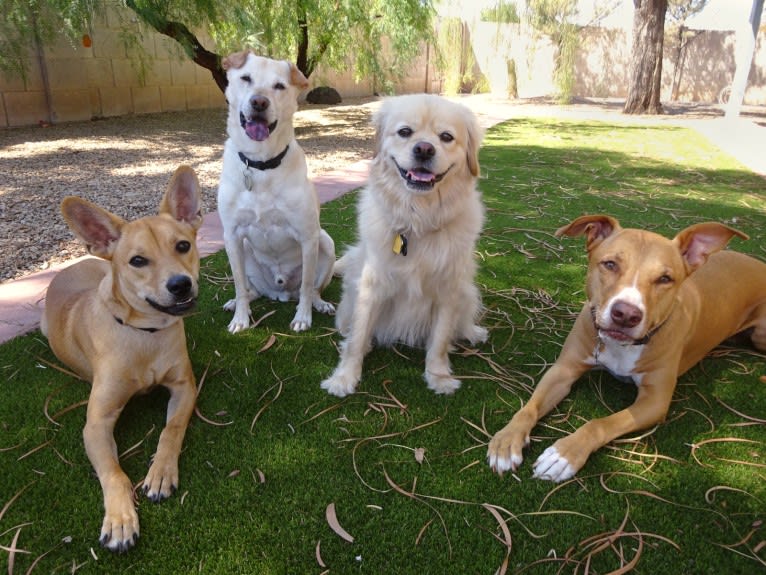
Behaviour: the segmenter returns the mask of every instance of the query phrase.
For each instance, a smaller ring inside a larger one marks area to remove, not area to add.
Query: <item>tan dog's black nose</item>
[[[643,312],[636,306],[623,301],[616,301],[612,307],[611,312],[611,318],[614,323],[622,327],[632,328],[639,324],[643,318]]]
[[[192,287],[192,281],[190,277],[185,275],[174,275],[167,281],[166,286],[167,290],[179,300],[187,299],[191,293]]]

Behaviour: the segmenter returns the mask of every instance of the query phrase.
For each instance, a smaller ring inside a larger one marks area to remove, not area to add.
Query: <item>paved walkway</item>
[[[657,117],[620,115],[619,107],[600,105],[553,106],[515,103],[482,95],[458,98],[477,113],[480,124],[486,128],[511,118],[551,116],[586,119],[606,119],[623,122],[670,123],[694,128],[725,152],[729,153],[753,171],[766,177],[766,122],[758,123],[748,118],[728,119],[721,117],[705,119],[684,119],[682,115]],[[60,269],[78,260],[73,261],[0,285],[0,344],[37,328],[43,307],[45,291],[50,281]],[[313,181],[321,202],[327,202],[363,185],[366,181],[369,161],[365,160],[335,171],[316,176]],[[216,212],[205,215],[203,226],[198,233],[198,247],[202,257],[215,253],[223,248],[221,223]]]

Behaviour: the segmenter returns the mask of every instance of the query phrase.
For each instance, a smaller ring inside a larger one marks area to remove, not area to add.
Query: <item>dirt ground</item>
[[[175,167],[189,163],[197,172],[202,186],[205,213],[214,210],[225,134],[225,109],[174,113],[123,117],[87,122],[0,130],[0,282],[13,279],[85,253],[83,247],[75,240],[60,215],[59,204],[66,195],[81,196],[127,219],[155,213],[165,186]],[[306,153],[311,176],[331,171],[372,156],[373,138],[370,116],[376,102],[369,100],[353,100],[336,107],[303,105],[295,118],[296,137]]]

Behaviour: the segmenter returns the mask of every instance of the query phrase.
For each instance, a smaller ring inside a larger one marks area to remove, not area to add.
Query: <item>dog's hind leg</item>
[[[323,229],[320,230],[319,253],[317,264],[315,285],[316,291],[313,302],[313,306],[319,313],[331,314],[335,314],[335,307],[321,298],[321,293],[330,282],[332,280],[334,267],[336,261],[334,241]]]
[[[766,352],[766,302],[757,307],[753,312],[754,321],[753,324],[754,328],[750,336],[752,342],[755,348],[762,352]]]

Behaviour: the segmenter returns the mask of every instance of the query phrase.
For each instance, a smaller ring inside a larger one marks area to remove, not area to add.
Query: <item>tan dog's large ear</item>
[[[690,272],[706,262],[709,255],[723,249],[735,235],[745,240],[750,238],[742,232],[719,223],[711,222],[706,222],[693,225],[683,230],[676,235],[673,241],[677,245]]]
[[[585,235],[587,248],[589,252],[604,240],[615,232],[621,229],[619,222],[616,219],[606,215],[585,215],[576,219],[570,223],[556,230],[555,235],[557,237],[564,235],[572,237],[581,235]]]
[[[92,203],[77,197],[69,196],[62,201],[61,210],[63,217],[74,234],[84,243],[91,254],[105,259],[111,259],[117,241],[121,235],[121,229],[125,221]]]
[[[305,76],[298,68],[294,63],[288,62],[290,69],[290,83],[295,86],[300,90],[306,89],[309,85],[309,81]]]
[[[159,214],[168,214],[178,221],[188,222],[196,231],[201,225],[203,220],[201,210],[201,195],[199,182],[196,173],[190,166],[182,165],[176,169],[167,187],[159,208]]]

